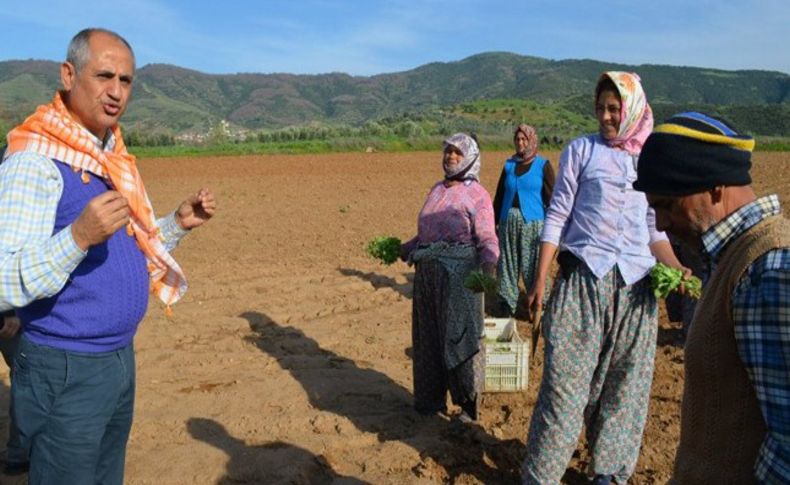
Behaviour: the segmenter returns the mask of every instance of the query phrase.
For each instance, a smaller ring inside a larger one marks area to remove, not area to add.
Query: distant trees
[[[762,105],[725,105],[654,103],[652,106],[654,110],[654,115],[657,121],[661,121],[677,113],[688,111],[699,111],[720,117],[730,122],[740,130],[754,135],[790,137],[790,104]]]
[[[6,140],[7,132],[10,131],[9,125],[5,122],[1,120],[0,121],[0,146],[2,146],[6,144]]]
[[[425,130],[416,122],[411,120],[407,120],[398,124],[395,128],[395,134],[402,137],[406,138],[410,138],[419,137],[425,135]]]
[[[212,125],[206,138],[206,142],[210,145],[221,145],[231,141],[231,136],[228,122],[224,119],[218,121]]]
[[[209,123],[209,129],[202,133],[183,134],[176,137],[171,133],[162,129],[146,130],[136,126],[124,133],[128,146],[164,146],[176,144],[218,146],[248,142],[275,143],[321,142],[322,146],[353,149],[360,147],[398,146],[402,149],[432,147],[444,137],[455,132],[475,132],[485,140],[486,149],[511,149],[513,128],[519,123],[526,122],[536,127],[544,149],[559,149],[568,140],[585,133],[596,132],[597,123],[592,115],[588,98],[579,97],[555,103],[541,103],[533,100],[505,99],[482,100],[443,107],[430,108],[419,111],[391,114],[356,125],[313,121],[306,124],[250,131],[223,120]],[[682,105],[657,102],[652,105],[657,122],[677,112],[693,109],[724,117],[746,132],[761,135],[786,136],[790,131],[790,105],[741,106]],[[0,135],[6,128],[0,123]]]
[[[146,132],[136,129],[124,131],[123,134],[124,141],[127,146],[169,146],[177,144],[173,135],[162,131],[154,132]]]
[[[367,133],[371,136],[382,136],[389,133],[386,127],[375,121],[367,121],[362,127],[363,132]]]

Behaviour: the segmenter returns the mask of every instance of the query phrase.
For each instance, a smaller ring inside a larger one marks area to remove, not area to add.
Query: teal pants
[[[132,422],[135,386],[135,366],[133,346],[129,345],[117,351],[98,353],[71,352],[33,343],[23,335],[14,362],[11,393],[13,419],[18,427],[20,444],[30,457],[29,485],[83,485],[98,484],[123,485],[126,446]]]

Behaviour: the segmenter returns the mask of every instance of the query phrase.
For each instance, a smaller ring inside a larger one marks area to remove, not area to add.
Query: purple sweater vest
[[[85,259],[78,265],[63,288],[56,295],[36,301],[23,308],[18,309],[17,313],[24,325],[24,334],[35,343],[71,351],[96,353],[117,350],[130,344],[147,309],[149,290],[149,279],[145,258],[134,239],[122,228],[105,242],[90,248]],[[62,195],[58,205],[53,235],[75,221],[89,201],[110,189],[102,179],[90,173],[89,184],[82,183],[80,172],[75,173],[68,165],[55,161],[64,182]]]

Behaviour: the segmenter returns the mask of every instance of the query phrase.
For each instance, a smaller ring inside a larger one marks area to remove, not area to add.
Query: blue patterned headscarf
[[[452,170],[445,164],[443,159],[443,166],[446,180],[462,180],[471,179],[479,181],[479,177],[481,161],[480,151],[477,142],[469,135],[462,133],[457,133],[444,140],[443,145],[443,153],[449,145],[457,148],[463,155],[463,160],[456,168]]]

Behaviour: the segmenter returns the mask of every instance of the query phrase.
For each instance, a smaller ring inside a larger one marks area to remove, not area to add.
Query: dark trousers
[[[18,344],[19,343],[20,333],[17,333],[14,337],[7,339],[0,338],[0,353],[9,369],[13,370],[13,362]]]
[[[422,262],[418,264],[414,285],[412,329],[414,398],[414,406],[417,411],[423,413],[445,412],[448,390],[454,404],[460,406],[472,419],[477,419],[477,406],[483,386],[485,362],[484,346],[480,343],[481,350],[453,368],[448,368],[445,357],[445,346],[449,324],[446,306],[452,304],[460,304],[450,296],[449,274],[441,264],[434,262]],[[481,315],[481,301],[474,296],[475,305],[471,308],[475,315]],[[475,329],[476,337],[482,332]]]
[[[18,426],[21,445],[29,452],[30,460],[29,484],[33,485],[44,484],[73,485],[102,484],[123,484],[126,445],[132,422],[135,386],[135,368],[133,344],[116,351],[97,353],[71,352],[33,343],[23,335],[15,358],[11,393],[13,418]]]

